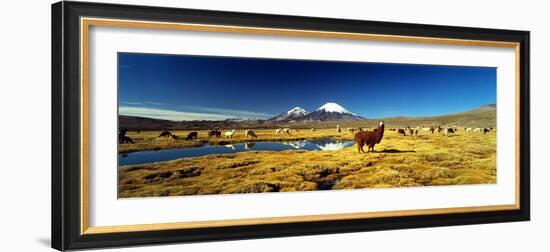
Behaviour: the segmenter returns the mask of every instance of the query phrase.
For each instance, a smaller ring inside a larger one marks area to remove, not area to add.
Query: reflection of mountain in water
[[[258,151],[283,151],[292,150],[317,151],[338,150],[353,145],[354,141],[345,141],[326,138],[324,139],[295,141],[287,142],[255,142],[239,143],[223,145],[205,145],[198,147],[188,148],[170,149],[155,151],[143,151],[124,154],[119,154],[119,165],[133,165],[173,160],[180,158],[198,157],[213,154],[227,154],[243,152],[251,150]]]
[[[338,150],[353,145],[354,141],[344,141],[329,139],[319,139],[315,140],[310,140],[311,143],[315,145],[321,150]]]
[[[293,147],[293,148],[297,149],[301,149],[305,147],[306,147],[307,142],[305,141],[294,141],[292,142],[282,142],[282,144]]]

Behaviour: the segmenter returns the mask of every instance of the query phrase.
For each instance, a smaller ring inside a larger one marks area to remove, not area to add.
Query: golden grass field
[[[421,134],[415,137],[401,136],[387,127],[381,143],[375,146],[375,152],[360,155],[357,151],[357,145],[334,151],[317,151],[291,150],[278,152],[264,151],[251,151],[234,154],[213,155],[191,158],[184,158],[171,161],[119,167],[119,198],[213,194],[304,191],[324,189],[348,189],[472,184],[487,184],[496,183],[496,132],[492,131],[486,134],[471,132],[466,133],[463,128],[451,136],[443,136],[439,134]],[[199,131],[199,139],[190,141],[183,140],[189,131],[174,131],[181,138],[175,142],[164,139],[156,139],[160,131],[128,132],[128,136],[132,138],[136,144],[119,144],[119,153],[144,150],[191,147],[200,145],[208,142],[212,144],[226,144],[246,141],[243,130],[237,130],[233,139],[220,138],[216,139],[207,139],[207,131]],[[249,141],[271,141],[318,138],[353,139],[353,133],[344,130],[339,134],[332,128],[313,131],[301,129],[299,133],[288,136],[275,134],[274,130],[254,130],[259,138]]]

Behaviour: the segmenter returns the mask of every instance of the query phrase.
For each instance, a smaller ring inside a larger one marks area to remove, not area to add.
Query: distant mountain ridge
[[[309,114],[302,107],[295,107],[275,117],[266,120],[256,119],[245,119],[239,118],[216,121],[199,120],[195,121],[173,121],[132,116],[119,115],[119,127],[131,130],[193,129],[213,129],[218,128],[222,129],[243,128],[269,128],[292,127],[310,128],[311,127],[334,127],[339,124],[342,127],[361,127],[377,125],[378,120],[384,120],[387,127],[404,127],[408,126],[415,127],[419,125],[425,126],[432,125],[471,127],[496,127],[496,104],[491,104],[483,105],[474,109],[462,112],[445,115],[435,116],[424,116],[418,117],[400,116],[388,118],[375,118],[369,119],[358,116],[342,107],[325,104]]]

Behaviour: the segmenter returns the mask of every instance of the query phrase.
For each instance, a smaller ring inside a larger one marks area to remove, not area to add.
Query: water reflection
[[[353,145],[354,141],[345,141],[327,138],[323,139],[307,140],[283,142],[253,142],[222,145],[206,145],[198,147],[190,148],[171,149],[155,151],[144,151],[125,154],[119,154],[118,159],[120,166],[127,165],[133,165],[147,163],[167,161],[181,158],[205,156],[211,154],[228,154],[246,151],[273,151],[296,150],[323,151],[329,151],[338,150]]]

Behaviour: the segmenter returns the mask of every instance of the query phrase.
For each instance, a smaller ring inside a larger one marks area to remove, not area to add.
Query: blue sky
[[[269,118],[297,106],[304,107],[309,113],[328,102],[335,102],[354,113],[367,118],[380,118],[400,116],[432,116],[460,112],[476,108],[482,105],[496,103],[496,68],[353,62],[229,57],[118,53],[118,78],[119,114],[174,120],[221,120],[229,118]]]

